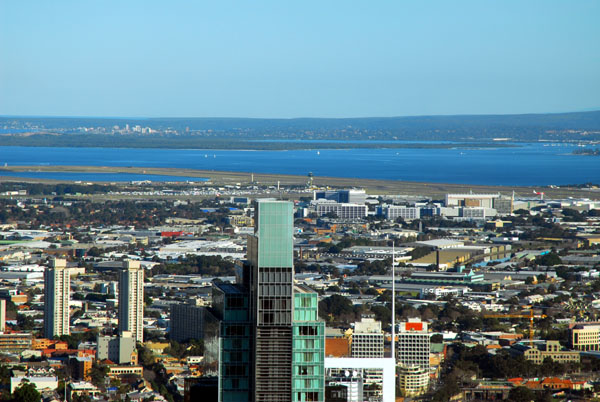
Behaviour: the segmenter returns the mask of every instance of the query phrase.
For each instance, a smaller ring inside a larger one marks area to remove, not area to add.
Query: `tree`
[[[512,388],[509,393],[508,400],[512,402],[530,402],[535,400],[535,392],[523,386]]]
[[[14,392],[12,396],[12,402],[39,402],[41,399],[41,394],[37,390],[36,386],[30,383],[25,379],[18,388]]]
[[[90,396],[85,394],[83,394],[79,395],[75,394],[72,399],[73,402],[90,402],[92,401]]]
[[[28,316],[20,314],[18,314],[17,319],[17,325],[21,330],[30,331],[34,329],[35,327],[35,321],[33,317]]]
[[[353,313],[353,306],[351,301],[345,297],[340,295],[335,294],[324,299],[319,302],[319,313],[326,318],[330,314],[338,317],[343,314]]]
[[[441,334],[435,334],[431,336],[430,341],[432,343],[443,343],[443,335]]]
[[[92,365],[89,374],[92,384],[98,386],[102,384],[108,373],[108,367],[95,361]]]
[[[536,257],[536,263],[539,265],[548,266],[552,266],[562,264],[562,261],[559,256],[556,252],[551,252],[541,256]]]

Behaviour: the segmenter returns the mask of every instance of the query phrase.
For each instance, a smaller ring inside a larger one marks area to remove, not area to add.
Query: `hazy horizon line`
[[[0,114],[0,118],[46,118],[50,119],[54,118],[115,119],[138,119],[142,120],[159,119],[223,119],[272,120],[290,120],[313,119],[333,120],[356,119],[384,119],[403,118],[426,117],[459,117],[482,116],[517,116],[540,115],[553,115],[564,114],[587,113],[600,112],[600,107],[596,108],[588,108],[580,110],[557,112],[535,112],[513,113],[471,113],[449,114],[428,114],[377,116],[326,117],[301,116],[297,117],[252,117],[230,116],[180,116],[176,117],[170,116],[123,116],[79,115],[6,115]]]

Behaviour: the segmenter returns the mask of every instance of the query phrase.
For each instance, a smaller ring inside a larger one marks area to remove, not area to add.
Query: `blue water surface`
[[[428,182],[491,185],[553,185],[600,182],[600,157],[571,154],[576,145],[563,144],[523,143],[511,148],[500,147],[496,148],[405,149],[370,149],[362,148],[339,150],[326,149],[316,150],[269,151],[152,149],[90,148],[19,147],[0,147],[0,165],[23,165],[120,166],[181,168],[224,171],[302,175],[307,175],[310,171],[316,176],[381,179]],[[91,178],[82,178],[81,173],[65,173],[63,179],[95,181]],[[50,178],[39,172],[29,172],[30,177]],[[112,173],[113,177],[101,181],[118,181],[119,175]]]
[[[198,177],[164,175],[142,174],[118,173],[74,172],[37,172],[33,171],[23,172],[6,172],[2,171],[0,176],[6,176],[22,178],[37,178],[53,180],[66,181],[99,182],[122,182],[141,181],[164,182],[201,182],[206,181],[209,179]]]

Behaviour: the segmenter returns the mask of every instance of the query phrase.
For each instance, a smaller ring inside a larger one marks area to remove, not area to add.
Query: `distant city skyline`
[[[268,1],[257,3],[228,2],[142,1],[88,3],[63,1],[0,2],[0,116],[190,117],[247,117],[260,118],[400,116],[547,113],[600,110],[600,24],[600,3],[591,1],[417,2],[318,2],[286,3]]]

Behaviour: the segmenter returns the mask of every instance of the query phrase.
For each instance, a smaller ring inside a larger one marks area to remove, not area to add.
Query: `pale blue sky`
[[[159,116],[320,117],[397,116],[408,115],[555,112],[600,109],[600,0],[406,1],[167,1],[129,0],[124,1],[0,0],[0,115]]]

